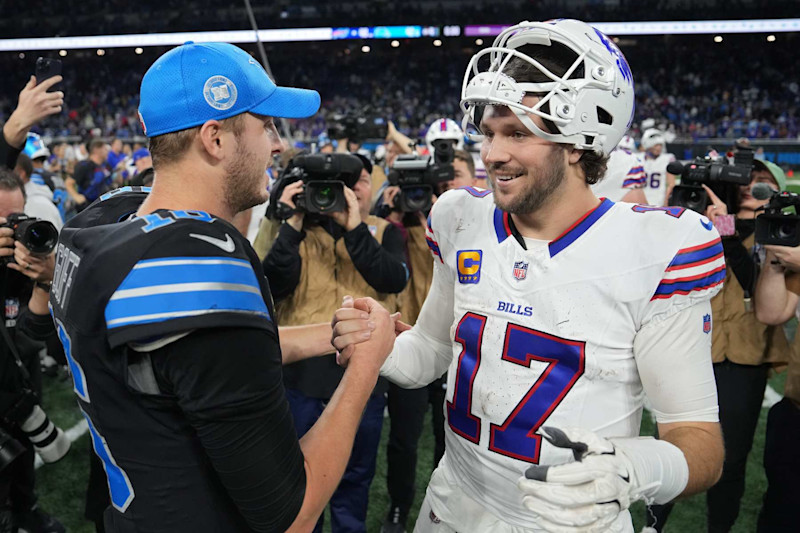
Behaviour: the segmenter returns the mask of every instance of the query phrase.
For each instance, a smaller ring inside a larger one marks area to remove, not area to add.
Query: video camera
[[[674,187],[669,199],[669,205],[680,206],[704,214],[709,203],[708,195],[702,185],[707,185],[728,207],[728,212],[732,214],[738,212],[739,204],[739,194],[738,187],[748,185],[751,180],[751,173],[753,166],[753,150],[741,150],[735,153],[733,164],[729,164],[725,156],[715,157],[708,156],[696,158],[685,166],[678,162],[672,162],[667,167],[667,171],[672,174],[681,176],[681,184]]]
[[[360,113],[351,112],[344,115],[335,115],[332,120],[332,124],[328,129],[328,136],[332,139],[347,139],[353,142],[359,142],[365,139],[386,139],[388,131],[388,123],[383,117],[367,110]]]
[[[800,205],[800,198],[797,194],[786,191],[782,192],[776,192],[765,183],[758,183],[753,187],[752,192],[753,197],[759,200],[770,198],[770,202],[765,207],[765,213],[760,215],[756,218],[755,237],[756,242],[766,245],[778,245],[792,247],[800,246],[800,216],[796,214]],[[795,214],[782,212],[785,208],[795,206]]]
[[[440,139],[432,142],[434,150],[433,156],[421,156],[413,154],[398,155],[388,174],[388,180],[391,185],[399,186],[400,191],[395,198],[395,206],[402,212],[426,211],[430,209],[435,186],[440,183],[452,180],[454,176],[454,140]]]
[[[26,247],[31,253],[39,255],[46,255],[53,251],[56,245],[58,238],[58,232],[54,225],[48,221],[31,217],[21,213],[15,213],[9,215],[5,224],[0,224],[0,227],[6,227],[14,229],[14,240],[18,241]],[[0,257],[0,265],[4,266],[9,263],[14,261],[13,256]]]
[[[344,153],[300,155],[293,158],[273,185],[271,196],[275,201],[271,201],[268,207],[266,217],[278,220],[282,220],[290,217],[295,211],[279,201],[285,187],[301,179],[304,184],[302,192],[294,197],[296,211],[322,214],[346,210],[346,200],[343,187],[354,185],[358,180],[363,169],[363,162],[356,156]]]

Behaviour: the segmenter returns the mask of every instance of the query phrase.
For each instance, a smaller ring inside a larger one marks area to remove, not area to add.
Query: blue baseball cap
[[[148,149],[144,148],[141,148],[132,153],[132,158],[134,163],[141,159],[146,157],[150,157],[151,155]]]
[[[304,89],[277,87],[260,64],[241,48],[227,43],[195,43],[190,41],[169,51],[156,60],[143,77],[140,94],[139,116],[145,135],[153,137],[201,125],[209,120],[220,120],[248,112],[266,116],[289,118],[306,118],[316,113],[320,105],[320,96],[316,91]]]

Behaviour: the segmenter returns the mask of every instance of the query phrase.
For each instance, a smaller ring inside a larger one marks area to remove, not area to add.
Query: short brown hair
[[[476,175],[475,166],[474,160],[470,154],[464,150],[455,150],[454,155],[454,159],[462,161],[466,163],[469,172],[472,178],[474,179]]]
[[[94,139],[89,142],[88,147],[89,154],[90,154],[99,148],[103,148],[106,144],[105,142],[99,139]]]
[[[154,168],[164,167],[179,161],[189,149],[195,137],[203,125],[194,127],[149,138],[148,148],[152,158]],[[238,140],[244,129],[244,122],[245,112],[226,119],[220,120],[223,130],[232,132]]]
[[[27,198],[24,183],[15,173],[5,168],[0,167],[0,190],[12,192],[19,189],[25,199]]]

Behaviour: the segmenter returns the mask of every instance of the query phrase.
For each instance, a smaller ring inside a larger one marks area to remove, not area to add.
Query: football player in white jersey
[[[719,236],[709,219],[682,208],[657,208],[597,199],[588,186],[602,176],[608,155],[630,125],[634,99],[632,74],[624,57],[610,39],[583,22],[557,19],[546,23],[524,22],[501,33],[492,46],[478,53],[469,64],[462,89],[462,109],[483,137],[482,154],[494,191],[467,188],[444,193],[433,207],[427,229],[435,265],[433,283],[416,325],[399,335],[381,374],[404,387],[421,387],[448,371],[446,453],[432,476],[414,531],[421,532],[632,532],[629,505],[638,498],[658,503],[705,490],[720,477],[723,453],[710,351],[711,311],[709,300],[719,289],[726,270]],[[645,393],[651,401],[662,440],[638,437]],[[343,350],[342,363],[361,354],[348,346],[349,321],[334,319],[334,345]]]
[[[665,152],[666,142],[663,132],[654,127],[645,131],[642,137],[641,146],[644,151],[644,168],[647,180],[646,195],[648,205],[663,206],[668,204],[669,195],[675,185],[675,176],[667,172],[667,165],[675,160],[675,155]]]
[[[603,178],[591,186],[592,191],[598,198],[607,198],[615,203],[619,201],[640,204],[648,204],[645,192],[647,181],[641,157],[630,149],[623,146],[622,142],[610,152],[605,174]]]

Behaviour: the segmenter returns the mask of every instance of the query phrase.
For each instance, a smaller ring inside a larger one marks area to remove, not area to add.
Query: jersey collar
[[[560,236],[549,243],[550,258],[554,257],[574,242],[602,217],[615,203],[605,198],[601,198],[601,203],[596,207],[586,213],[571,226]],[[493,218],[496,235],[499,243],[504,242],[509,236],[513,236],[523,249],[527,249],[523,238],[515,226],[510,214],[495,207]]]

